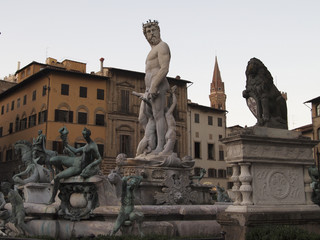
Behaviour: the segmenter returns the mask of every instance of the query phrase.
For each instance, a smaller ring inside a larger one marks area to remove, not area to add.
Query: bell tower
[[[209,97],[210,101],[210,106],[217,109],[226,110],[226,96],[224,86],[224,82],[222,82],[222,81],[218,64],[217,57],[216,55],[215,59],[215,63],[214,67],[213,76],[210,89],[210,93]]]

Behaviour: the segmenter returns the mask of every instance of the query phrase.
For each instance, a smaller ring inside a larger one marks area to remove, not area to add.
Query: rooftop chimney
[[[100,66],[101,70],[101,75],[103,75],[103,66],[104,58],[102,57],[100,58],[101,68]]]
[[[20,70],[20,64],[21,64],[19,60],[17,66],[17,71]]]

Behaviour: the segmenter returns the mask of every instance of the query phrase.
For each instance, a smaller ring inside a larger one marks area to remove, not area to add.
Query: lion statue
[[[252,58],[248,63],[245,74],[246,74],[246,88],[243,92],[243,97],[246,98],[247,102],[251,110],[257,119],[257,124],[255,125],[274,128],[288,129],[287,120],[287,110],[286,101],[280,92],[273,83],[273,78],[267,68],[260,60],[256,58]],[[250,106],[250,102],[253,106],[253,110]]]

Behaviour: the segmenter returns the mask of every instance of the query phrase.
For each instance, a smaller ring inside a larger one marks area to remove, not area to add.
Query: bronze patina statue
[[[50,163],[56,167],[60,172],[55,176],[54,181],[54,186],[52,196],[49,202],[49,205],[55,201],[55,197],[59,188],[60,182],[61,179],[65,179],[70,177],[79,175],[85,178],[91,177],[99,172],[99,165],[101,162],[101,157],[97,145],[91,138],[91,131],[85,127],[82,132],[83,136],[87,143],[85,146],[79,148],[75,148],[71,146],[67,143],[67,136],[68,132],[66,128],[64,127],[58,131],[61,133],[61,138],[63,141],[65,149],[69,154],[69,156],[57,156],[50,159]],[[77,153],[82,153],[82,156],[76,156]],[[63,166],[67,167],[65,170]]]
[[[246,82],[246,88],[243,92],[243,97],[246,98],[248,106],[257,119],[257,125],[260,126],[275,128],[288,129],[287,122],[287,110],[286,101],[283,97],[281,93],[276,87],[273,83],[273,79],[271,74],[265,66],[260,60],[256,58],[252,58],[248,63],[245,74],[247,79]]]
[[[21,197],[18,192],[11,189],[11,184],[8,182],[5,182],[1,183],[1,188],[4,193],[4,194],[8,196],[8,199],[11,204],[12,208],[11,214],[10,221],[14,223],[15,226],[18,230],[21,235],[31,234],[31,232],[30,228],[26,225],[24,221],[25,219],[25,211],[22,198]]]
[[[119,229],[127,223],[131,224],[132,222],[137,221],[138,223],[138,229],[141,236],[143,236],[143,234],[141,230],[141,224],[144,217],[143,213],[138,211],[134,210],[134,191],[139,185],[143,177],[141,176],[127,176],[122,178],[122,186],[121,207],[118,216],[113,229],[111,235],[114,235]]]
[[[312,201],[316,204],[320,206],[320,173],[319,169],[316,165],[312,165],[314,166],[309,167],[308,172],[310,177],[312,181],[310,185],[313,191],[312,194]]]
[[[32,147],[31,143],[25,140],[21,140],[16,142],[14,146],[15,150],[20,152],[22,162],[26,165],[26,169],[23,171],[13,176],[12,178],[15,184],[19,185],[23,185],[29,183],[48,183],[51,181],[50,176],[50,171],[37,163],[37,161],[40,157],[36,158],[38,159],[33,159],[31,151]]]

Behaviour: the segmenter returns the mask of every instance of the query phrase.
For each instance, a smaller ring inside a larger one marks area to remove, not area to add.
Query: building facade
[[[65,125],[69,131],[68,140],[70,145],[77,147],[84,145],[85,141],[82,136],[82,131],[84,127],[90,128],[92,138],[97,144],[103,160],[101,165],[102,171],[106,173],[115,166],[115,158],[120,153],[125,153],[130,157],[134,157],[136,148],[144,133],[138,122],[139,109],[141,100],[131,94],[132,91],[145,92],[144,81],[144,73],[112,68],[101,67],[101,72],[86,74],[86,64],[69,60],[59,62],[52,58],[48,58],[45,65],[34,61],[16,72],[17,84],[0,95],[0,114],[1,118],[0,131],[0,180],[6,179],[10,180],[12,176],[19,171],[18,166],[21,162],[14,151],[14,143],[19,140],[27,140],[31,142],[37,137],[38,130],[41,130],[46,137],[46,148],[54,150],[61,154],[63,149],[62,143],[58,130]],[[187,125],[186,121],[187,115],[187,80],[168,78],[170,85],[177,85],[176,91],[178,102],[175,114],[177,122],[177,135],[178,139],[176,148],[179,156],[184,157],[187,153]]]
[[[221,139],[226,137],[226,111],[224,110],[213,108],[189,102],[188,105],[188,131],[189,149],[188,151],[189,155],[193,157],[195,161],[195,175],[199,175],[201,168],[204,168],[207,172],[201,182],[209,182],[215,185],[220,185],[226,189],[231,187],[228,185],[231,168],[227,168],[225,160],[225,151],[224,144],[219,141]]]
[[[314,98],[305,102],[306,103],[311,103],[311,108],[312,126],[312,132],[313,140],[319,140],[320,142],[320,96],[315,98]],[[316,159],[320,158],[319,154],[320,150],[320,143],[318,143],[314,148],[314,155]]]

